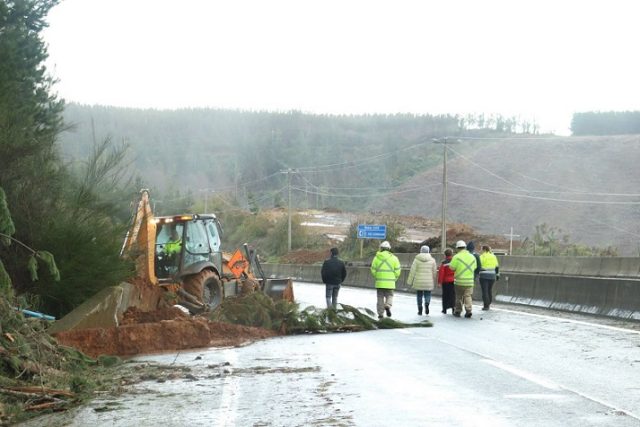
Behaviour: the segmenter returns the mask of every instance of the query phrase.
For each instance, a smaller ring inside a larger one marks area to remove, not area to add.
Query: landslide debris
[[[192,349],[208,347],[235,346],[277,335],[272,330],[212,321],[202,316],[191,317],[176,307],[171,307],[147,312],[131,307],[123,315],[123,321],[119,327],[93,328],[60,332],[53,335],[60,342],[78,349],[90,356],[108,355],[129,356],[174,350]]]
[[[125,313],[119,327],[83,329],[56,333],[55,338],[49,335],[41,321],[25,318],[5,300],[0,301],[0,424],[13,423],[41,413],[66,410],[91,398],[96,393],[116,393],[125,391],[125,386],[157,376],[159,381],[168,376],[176,376],[175,369],[152,367],[129,367],[113,355],[127,356],[172,350],[235,346],[281,334],[340,332],[352,332],[377,329],[433,326],[429,321],[408,324],[388,318],[377,320],[371,310],[342,305],[336,310],[311,307],[300,310],[298,304],[285,301],[276,301],[258,292],[241,297],[227,299],[207,317],[191,317],[175,306],[147,312],[131,306]],[[189,376],[188,372],[176,374]]]
[[[106,358],[95,360],[89,358],[77,350],[60,344],[47,333],[43,321],[25,317],[5,298],[0,298],[0,425],[10,424],[43,412],[65,410],[85,400],[95,384],[87,378],[98,378],[97,372],[116,362],[112,359]]]
[[[212,320],[269,329],[276,331],[280,334],[291,334],[337,332],[354,332],[367,330],[415,327],[430,327],[434,325],[428,321],[416,323],[405,323],[389,318],[377,319],[374,312],[366,308],[359,309],[345,304],[339,304],[337,309],[320,309],[310,305],[301,311],[298,304],[282,300],[276,301],[261,293],[254,293],[242,297],[225,299],[210,315]]]

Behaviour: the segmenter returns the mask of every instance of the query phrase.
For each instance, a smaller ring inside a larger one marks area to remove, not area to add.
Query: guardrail
[[[634,320],[640,320],[640,258],[555,257],[500,256],[501,280],[494,285],[494,300],[500,302],[526,305],[559,310]],[[320,273],[321,265],[287,264],[262,264],[266,275],[272,277],[290,277],[298,281],[321,282]],[[352,265],[347,267],[348,274],[344,284],[348,286],[373,288],[374,284],[366,261],[355,261]],[[415,254],[400,254],[399,258],[403,267],[401,275],[397,283],[398,291],[406,288],[408,269]],[[480,286],[475,286],[473,298],[477,301],[481,299]],[[436,288],[433,295],[440,295],[440,290]]]

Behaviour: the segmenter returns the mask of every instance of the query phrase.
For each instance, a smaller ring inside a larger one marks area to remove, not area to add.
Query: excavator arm
[[[156,236],[156,225],[154,221],[149,198],[149,190],[143,188],[140,192],[140,198],[137,205],[130,228],[127,232],[121,251],[121,256],[130,256],[135,257],[136,265],[136,270],[141,278],[155,285],[159,283],[155,273],[154,263]]]

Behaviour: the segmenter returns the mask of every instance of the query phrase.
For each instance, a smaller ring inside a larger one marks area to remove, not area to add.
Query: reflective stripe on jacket
[[[481,263],[482,267],[480,273],[480,278],[486,278],[495,280],[497,267],[499,267],[498,259],[493,253],[489,252],[483,252],[480,256]]]
[[[455,278],[455,285],[470,287],[474,286],[474,271],[477,267],[477,264],[475,256],[466,250],[462,250],[453,257],[449,265],[452,270],[454,270]]]
[[[375,287],[385,289],[395,289],[396,285],[396,281],[400,275],[401,271],[401,266],[397,257],[389,251],[379,251],[373,260],[370,269],[371,273],[375,280]]]

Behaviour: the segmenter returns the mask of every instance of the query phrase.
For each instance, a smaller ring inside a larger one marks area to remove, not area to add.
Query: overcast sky
[[[56,89],[66,101],[105,105],[160,108],[203,107],[321,113],[498,113],[536,119],[545,130],[567,133],[573,111],[640,110],[639,0],[570,1],[566,0],[444,0],[437,1],[305,0],[63,0],[49,15],[50,28],[43,33],[48,46],[50,72],[59,79]]]

